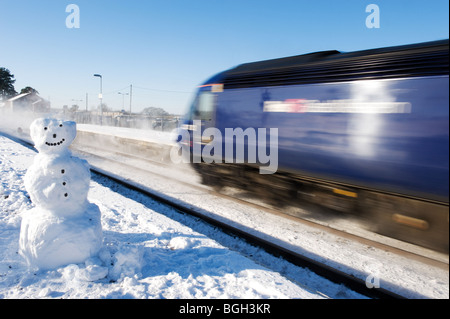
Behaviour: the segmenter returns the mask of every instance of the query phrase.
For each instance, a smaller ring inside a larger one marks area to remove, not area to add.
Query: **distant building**
[[[5,101],[0,107],[15,112],[27,111],[30,112],[45,112],[49,111],[50,107],[50,102],[44,99],[35,93],[24,93],[16,96]]]

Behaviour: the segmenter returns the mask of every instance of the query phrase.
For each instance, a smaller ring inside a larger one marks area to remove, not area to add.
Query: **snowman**
[[[76,137],[76,123],[72,121],[65,121],[54,119],[43,118],[34,120],[30,127],[30,135],[39,153],[35,157],[24,178],[25,186],[35,207],[23,214],[20,233],[19,246],[19,252],[25,259],[30,267],[36,269],[51,269],[70,264],[81,263],[98,254],[102,244],[101,214],[97,205],[90,203],[87,199],[90,181],[89,165],[86,161],[73,156],[68,147]]]

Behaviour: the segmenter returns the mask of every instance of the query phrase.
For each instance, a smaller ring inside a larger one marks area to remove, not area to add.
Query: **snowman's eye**
[[[64,125],[60,124],[59,127],[62,127]]]
[[[44,127],[44,130],[47,130],[47,127]]]

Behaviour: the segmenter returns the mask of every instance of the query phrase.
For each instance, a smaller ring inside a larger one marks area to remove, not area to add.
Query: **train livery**
[[[449,93],[448,39],[432,42],[352,52],[327,51],[245,64],[217,74],[200,86],[182,127],[189,133],[180,143],[191,147],[193,164],[205,183],[217,187],[230,185],[254,191],[278,205],[306,200],[316,202],[337,210],[367,215],[378,232],[418,244],[448,252],[449,226]],[[274,154],[276,142],[276,156],[272,158],[272,171],[261,175],[261,169],[268,165],[249,153],[256,149],[259,155]],[[246,150],[237,159],[238,149]],[[235,152],[226,152],[234,147]]]

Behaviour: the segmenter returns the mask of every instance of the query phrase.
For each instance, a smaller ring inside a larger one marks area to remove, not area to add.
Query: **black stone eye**
[[[44,127],[44,130],[47,130],[47,127]]]
[[[64,125],[60,124],[59,127],[62,127]]]

